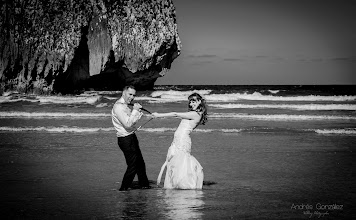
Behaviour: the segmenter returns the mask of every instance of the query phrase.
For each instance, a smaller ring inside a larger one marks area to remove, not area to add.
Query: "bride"
[[[153,117],[177,117],[182,119],[177,129],[174,134],[174,138],[172,143],[168,150],[166,160],[161,169],[157,181],[157,186],[160,183],[162,174],[165,168],[167,168],[164,183],[164,188],[169,189],[202,189],[204,175],[203,173],[203,169],[199,162],[190,154],[191,150],[191,141],[190,134],[198,125],[207,123],[207,110],[205,100],[197,93],[193,93],[188,98],[189,103],[187,112],[152,113]]]

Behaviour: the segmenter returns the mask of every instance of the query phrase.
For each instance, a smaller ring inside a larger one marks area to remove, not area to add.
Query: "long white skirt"
[[[160,184],[161,176],[166,166],[167,168],[166,174],[164,182],[164,188],[169,189],[202,189],[204,176],[202,167],[195,157],[190,154],[186,152],[181,151],[177,151],[169,160],[164,163],[161,169],[160,173],[158,177],[157,184]]]

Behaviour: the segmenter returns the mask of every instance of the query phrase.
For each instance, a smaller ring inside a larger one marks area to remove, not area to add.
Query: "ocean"
[[[0,187],[1,215],[13,219],[46,219],[50,218],[91,219],[307,219],[350,219],[354,218],[355,183],[353,162],[355,158],[356,134],[356,85],[325,85],[321,86],[305,85],[270,86],[264,85],[246,86],[236,85],[156,85],[152,91],[138,91],[135,101],[151,112],[187,111],[187,96],[196,91],[205,98],[208,105],[208,123],[196,128],[192,134],[192,153],[204,168],[204,185],[202,190],[165,190],[159,187],[147,190],[134,189],[127,192],[118,192],[126,166],[122,151],[118,148],[114,129],[111,122],[111,110],[114,103],[121,95],[121,91],[88,91],[81,94],[69,96],[46,96],[8,92],[0,96]],[[173,137],[174,132],[180,121],[173,118],[154,119],[144,116],[138,124],[142,126],[137,132],[149,179],[155,182]]]

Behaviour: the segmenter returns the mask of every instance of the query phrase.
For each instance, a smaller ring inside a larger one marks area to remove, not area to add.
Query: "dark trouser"
[[[144,160],[141,152],[136,134],[131,134],[131,135],[124,137],[118,137],[118,144],[121,150],[123,151],[125,158],[127,166],[127,169],[124,175],[120,189],[125,190],[130,187],[136,174],[137,174],[140,186],[145,187],[149,186],[149,182],[146,173],[146,169]]]

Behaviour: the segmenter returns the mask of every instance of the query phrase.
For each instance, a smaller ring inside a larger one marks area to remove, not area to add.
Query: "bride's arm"
[[[155,113],[152,113],[153,116],[157,118],[164,117],[177,117],[176,112],[161,113],[153,112]]]
[[[184,119],[193,120],[198,120],[200,119],[200,115],[196,112],[194,111],[190,111],[188,112],[176,112],[162,113],[158,113],[156,112],[152,114],[153,116],[158,118],[159,117],[176,117]]]

